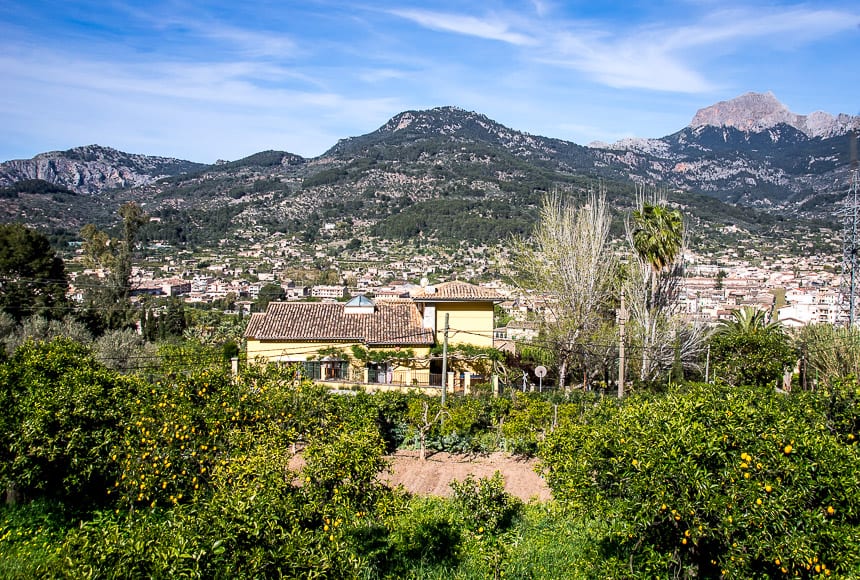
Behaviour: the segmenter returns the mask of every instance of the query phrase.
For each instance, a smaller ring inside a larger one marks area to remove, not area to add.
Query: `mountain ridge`
[[[733,126],[751,114],[731,106],[709,116],[723,125],[688,126],[671,135],[626,148],[586,147],[567,141],[533,135],[504,126],[482,114],[451,106],[399,113],[368,134],[342,139],[320,156],[308,159],[283,151],[262,151],[236,161],[204,165],[168,158],[138,156],[92,145],[58,153],[68,165],[68,175],[57,184],[87,194],[76,199],[22,192],[0,212],[0,219],[26,221],[74,231],[95,215],[108,216],[121,201],[135,200],[157,219],[148,236],[184,243],[206,243],[194,231],[230,237],[240,230],[262,237],[274,232],[295,233],[312,242],[325,227],[343,222],[347,231],[410,239],[467,236],[480,244],[530,230],[542,195],[556,190],[580,197],[602,188],[618,211],[627,211],[635,202],[635,188],[665,187],[680,205],[727,223],[748,222],[751,228],[765,227],[773,219],[708,203],[701,194],[742,207],[749,207],[783,216],[830,219],[848,168],[848,148],[843,136],[814,138],[784,121],[760,131],[745,131]],[[51,171],[20,171],[18,175],[56,177],[64,167],[55,153],[36,159]],[[758,109],[764,117],[782,109],[766,98]],[[0,163],[0,179],[9,179],[9,165]]]
[[[772,142],[786,144],[787,139],[799,140],[781,125],[791,127],[809,139],[829,139],[839,137],[860,126],[860,118],[842,113],[837,115],[821,112],[804,115],[794,114],[771,93],[749,93],[699,109],[689,124],[674,134],[658,138],[628,138],[609,145],[594,143],[586,147],[572,142],[511,129],[481,114],[453,106],[399,112],[377,129],[364,135],[342,139],[321,155],[310,159],[322,165],[373,147],[394,146],[441,138],[450,141],[478,142],[501,147],[519,158],[560,167],[568,171],[590,171],[617,178],[627,178],[653,185],[662,180],[678,187],[695,190],[699,180],[704,184],[700,191],[709,192],[722,187],[704,174],[690,176],[690,168],[698,165],[693,150],[704,134],[709,145],[699,144],[701,153],[712,153],[717,142],[711,128],[722,129],[724,143],[738,145],[761,133],[767,133]],[[90,145],[65,150],[41,153],[31,158],[0,162],[0,186],[8,186],[25,179],[41,179],[71,189],[77,193],[94,195],[109,189],[144,186],[165,178],[215,167],[234,168],[258,156],[277,153],[270,151],[259,152],[240,160],[209,165],[173,158],[126,153],[106,146]],[[281,151],[284,164],[301,164],[310,160]],[[661,166],[655,171],[640,171],[646,165]],[[650,157],[654,159],[631,158],[626,152]],[[759,171],[768,183],[767,171]],[[710,165],[704,173],[713,174]]]

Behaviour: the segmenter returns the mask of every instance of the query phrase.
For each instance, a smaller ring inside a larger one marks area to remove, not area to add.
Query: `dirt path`
[[[498,470],[505,479],[505,487],[508,492],[524,501],[528,501],[533,498],[543,501],[551,499],[550,491],[545,482],[534,470],[536,460],[522,460],[503,453],[494,453],[487,456],[462,456],[440,453],[429,455],[426,461],[421,461],[417,451],[398,451],[391,457],[392,463],[391,472],[382,477],[392,485],[402,484],[407,491],[419,495],[449,496],[451,492],[449,484],[454,480],[463,480],[470,474],[477,478],[490,477]]]

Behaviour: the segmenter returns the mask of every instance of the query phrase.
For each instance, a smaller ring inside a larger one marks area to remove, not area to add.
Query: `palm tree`
[[[670,209],[662,198],[655,195],[650,202],[640,197],[638,209],[633,211],[628,226],[628,235],[633,251],[643,267],[640,271],[642,284],[633,294],[641,296],[641,302],[633,304],[636,319],[642,327],[642,334],[640,380],[652,375],[654,368],[652,363],[657,355],[662,340],[658,339],[658,326],[665,320],[677,290],[679,269],[675,268],[679,261],[684,245],[684,227],[682,215],[677,209]]]
[[[744,307],[732,312],[732,318],[727,320],[721,320],[715,331],[718,334],[726,334],[738,336],[744,335],[744,336],[782,331],[780,325],[776,322],[768,322],[764,311],[751,307]]]
[[[635,226],[633,232],[633,245],[640,258],[649,263],[656,274],[673,263],[679,257],[683,244],[683,220],[680,212],[676,209],[670,209],[664,205],[646,203],[632,213]]]

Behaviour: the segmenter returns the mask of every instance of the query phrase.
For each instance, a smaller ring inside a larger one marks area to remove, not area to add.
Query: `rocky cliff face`
[[[595,149],[595,154],[605,165],[627,173],[629,178],[638,182],[706,193],[722,200],[792,213],[820,207],[822,199],[843,195],[848,172],[849,136],[852,129],[860,127],[860,117],[843,114],[835,115],[819,111],[805,116],[793,113],[772,94],[748,93],[739,97],[700,109],[687,127],[676,133],[659,139],[629,139]]]
[[[858,117],[842,114],[836,116],[820,111],[805,115],[794,114],[771,93],[754,93],[750,92],[728,101],[723,101],[702,109],[697,112],[689,126],[695,128],[706,126],[731,127],[747,132],[757,133],[773,128],[780,124],[785,124],[793,127],[811,138],[825,138],[843,134],[851,130],[858,121]]]
[[[91,145],[66,150],[43,153],[31,159],[6,161],[0,165],[0,186],[6,186],[25,179],[40,179],[63,186],[77,193],[94,195],[108,189],[146,185],[166,176],[175,175],[204,167],[204,165],[178,159],[125,153],[111,148]]]

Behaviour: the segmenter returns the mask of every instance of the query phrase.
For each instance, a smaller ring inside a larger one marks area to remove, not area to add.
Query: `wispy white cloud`
[[[420,10],[393,10],[389,13],[408,20],[426,28],[503,42],[515,45],[532,45],[536,43],[535,39],[528,35],[512,31],[509,24],[499,19],[491,18],[484,19],[466,15],[445,13]]]
[[[125,3],[116,5],[130,20],[163,34],[168,34],[180,31],[198,39],[212,41],[212,47],[224,50],[249,58],[268,58],[283,59],[301,57],[305,52],[292,37],[276,30],[258,27],[237,26],[207,15],[193,4],[169,6],[167,10],[157,4],[146,8]],[[189,38],[185,46],[194,46]]]
[[[270,31],[251,30],[219,23],[211,22],[206,24],[200,23],[195,23],[195,29],[198,34],[217,41],[225,41],[234,45],[245,56],[254,57],[295,58],[300,52],[296,43],[292,39],[285,35]]]
[[[762,10],[738,9],[720,11],[705,15],[700,21],[688,25],[672,26],[643,23],[637,28],[615,33],[597,28],[582,29],[577,22],[561,22],[552,29],[552,42],[544,47],[547,53],[534,56],[541,61],[581,71],[599,83],[618,88],[635,88],[686,93],[698,93],[716,89],[721,82],[701,65],[716,54],[743,53],[751,43],[768,42],[771,49],[792,47],[845,31],[857,26],[858,15],[830,10],[778,9]]]
[[[261,74],[273,74],[272,67],[255,63],[188,63],[164,61],[141,64],[118,63],[70,57],[47,50],[32,54],[4,54],[0,59],[0,67],[9,86],[15,86],[15,91],[0,98],[0,118],[8,120],[5,132],[19,131],[17,124],[30,124],[30,132],[41,131],[47,137],[60,126],[65,133],[77,135],[81,143],[95,142],[117,146],[120,139],[133,145],[149,140],[173,144],[164,153],[211,161],[219,157],[236,158],[264,148],[284,149],[307,156],[316,155],[332,145],[350,125],[357,132],[372,123],[381,124],[401,103],[386,97],[361,98],[333,91],[304,90],[256,84],[253,80]],[[20,112],[36,108],[40,114],[25,116]]]
[[[366,69],[357,71],[357,78],[363,82],[372,84],[384,81],[403,79],[408,77],[409,73],[403,70],[388,68],[380,68],[376,69]]]
[[[550,3],[544,0],[531,0],[531,3],[536,13],[539,17],[543,17],[547,15],[551,9]]]
[[[782,10],[776,9],[758,10],[741,8],[728,10],[720,10],[707,15],[701,22],[669,30],[659,31],[666,50],[683,50],[687,48],[727,43],[738,44],[751,41],[769,41],[771,48],[778,50],[785,47],[791,47],[857,28],[860,14],[841,11],[791,8]]]
[[[402,0],[384,0],[372,6],[327,1],[303,3],[271,2],[249,9],[223,1],[200,7],[185,0],[156,0],[148,5],[116,0],[113,11],[86,11],[96,1],[53,5],[50,16],[38,0],[13,0],[0,23],[0,157],[21,146],[26,135],[38,150],[93,142],[196,159],[234,158],[265,148],[285,149],[304,155],[316,155],[342,137],[371,131],[402,110],[452,104],[485,113],[515,128],[584,142],[628,136],[665,134],[688,122],[696,108],[733,95],[727,91],[772,90],[782,99],[806,97],[808,107],[836,112],[857,107],[848,95],[857,93],[857,80],[846,73],[840,88],[825,87],[828,77],[840,77],[827,66],[850,72],[848,48],[856,47],[860,9],[843,0],[801,4],[794,0],[745,3],[735,0],[678,0],[662,4],[660,15],[641,2],[629,11],[608,4],[559,2],[555,0],[498,0],[491,12],[479,4],[454,6],[449,2],[429,1],[408,9]],[[415,28],[405,22],[436,32],[432,42],[414,42]],[[821,80],[821,88],[798,87],[809,75]],[[794,71],[775,71],[774,61],[792,65]]]
[[[701,93],[715,90],[725,82],[714,75],[703,65],[716,55],[742,53],[749,44],[768,42],[771,49],[794,47],[857,27],[858,14],[845,11],[790,7],[718,9],[700,16],[698,20],[685,24],[642,22],[618,26],[617,22],[601,24],[598,20],[581,20],[547,17],[548,5],[542,0],[531,0],[536,16],[479,18],[472,15],[445,13],[422,10],[394,10],[390,13],[430,29],[504,42],[521,47],[522,58],[544,64],[581,72],[593,81],[613,88],[638,89],[685,93]]]

